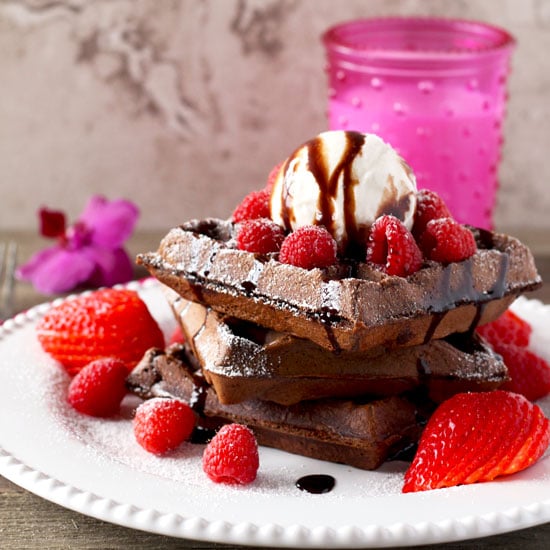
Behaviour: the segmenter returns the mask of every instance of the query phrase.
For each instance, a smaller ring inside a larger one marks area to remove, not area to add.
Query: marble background
[[[0,0],[0,230],[34,228],[38,206],[63,209],[74,219],[92,192],[133,199],[141,209],[140,229],[163,230],[194,216],[228,216],[241,197],[252,189],[262,187],[269,169],[300,143],[326,128],[326,85],[323,50],[318,36],[329,26],[345,19],[378,15],[434,14],[484,20],[508,28],[519,41],[513,60],[505,144],[496,221],[498,228],[529,227],[550,230],[550,165],[547,153],[550,141],[550,0],[174,0]]]

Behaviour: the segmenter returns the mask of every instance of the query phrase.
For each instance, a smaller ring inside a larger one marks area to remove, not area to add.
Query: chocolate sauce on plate
[[[207,428],[200,426],[196,426],[193,431],[191,437],[190,442],[194,444],[206,444],[212,440],[216,433],[216,431],[212,429]]]
[[[314,474],[310,475],[304,476],[297,480],[295,484],[298,489],[313,494],[321,494],[330,492],[334,488],[336,480],[333,476],[322,474]]]

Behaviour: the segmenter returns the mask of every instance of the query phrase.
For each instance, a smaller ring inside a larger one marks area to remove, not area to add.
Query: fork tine
[[[13,315],[15,283],[15,273],[17,261],[17,244],[12,241],[0,244],[0,319],[5,319]]]

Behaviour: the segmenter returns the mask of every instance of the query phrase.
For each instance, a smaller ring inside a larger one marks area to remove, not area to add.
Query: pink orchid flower
[[[139,213],[138,209],[133,203],[122,199],[110,201],[101,196],[92,196],[77,222],[67,228],[64,213],[44,208],[40,209],[40,233],[47,238],[57,238],[57,244],[38,252],[26,263],[19,267],[17,274],[19,279],[31,282],[38,291],[45,294],[53,294],[67,292],[79,286],[95,287],[110,286],[131,280],[133,273],[133,265],[123,245],[133,232]]]

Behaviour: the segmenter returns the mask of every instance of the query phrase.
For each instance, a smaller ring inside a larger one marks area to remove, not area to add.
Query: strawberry
[[[405,475],[403,492],[421,491],[492,480],[497,477],[514,473],[529,467],[541,457],[550,443],[550,423],[540,408],[522,396],[511,392],[498,390],[491,392],[457,394],[440,405],[429,420],[421,438],[416,455]]]
[[[422,265],[423,257],[411,233],[399,219],[391,215],[383,215],[376,220],[372,226],[367,245],[367,260],[389,275],[405,277],[419,270]]]
[[[534,401],[543,397],[550,393],[550,365],[543,359],[528,349],[529,342],[532,329],[529,323],[508,309],[497,320],[477,328],[476,331],[489,343],[496,353],[501,355],[509,373],[510,381],[503,385],[502,389],[515,392],[523,395],[529,400]]]
[[[505,383],[501,388],[511,391],[522,394],[529,400],[534,401],[547,395],[550,391],[550,366],[545,360],[526,348],[511,344],[500,344],[496,350],[501,356],[508,370],[510,381]]]
[[[43,349],[63,365],[72,376],[93,360],[104,357],[116,357],[123,361],[129,370],[142,358],[144,352],[151,347],[164,347],[164,337],[158,325],[148,310],[146,305],[135,291],[124,289],[103,289],[63,301],[60,305],[51,308],[37,324],[36,329],[38,339]]]
[[[307,225],[299,228],[287,235],[281,246],[279,257],[281,263],[292,265],[306,269],[321,268],[326,268],[332,265],[336,262],[337,249],[336,241],[324,226]]]
[[[426,258],[446,264],[465,260],[475,254],[477,247],[473,234],[469,229],[453,220],[452,218],[448,217],[431,220],[426,226],[419,241],[420,247]]]
[[[232,222],[237,223],[247,220],[261,218],[270,218],[270,207],[269,203],[270,199],[270,191],[267,189],[263,189],[259,191],[254,191],[248,194],[235,209],[232,215]]]
[[[500,344],[513,345],[524,347],[528,345],[532,329],[529,323],[510,310],[509,308],[496,320],[482,326],[477,327],[476,331],[486,340],[490,343],[497,352]]]
[[[426,189],[422,189],[417,192],[417,200],[412,231],[413,234],[417,240],[419,239],[429,222],[434,219],[452,217],[451,213],[441,197],[436,192]]]

